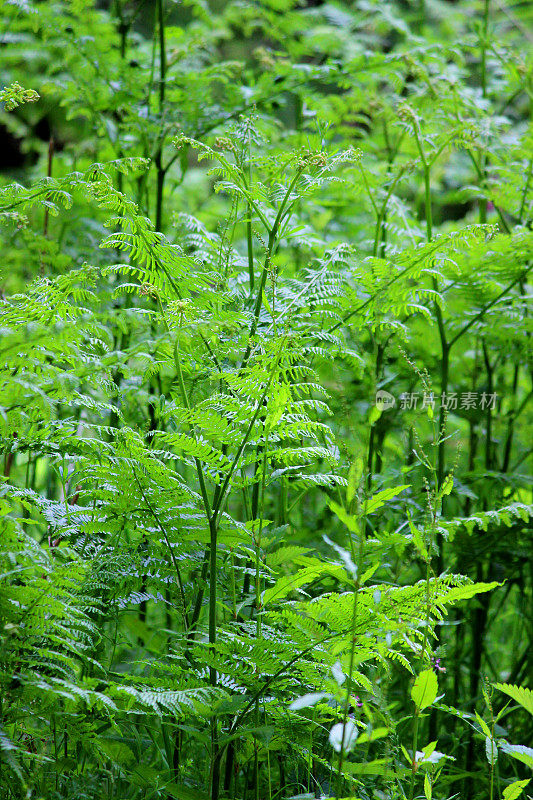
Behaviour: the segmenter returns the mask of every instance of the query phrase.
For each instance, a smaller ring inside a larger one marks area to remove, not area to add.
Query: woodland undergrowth
[[[533,754],[532,634],[533,616],[531,437],[533,379],[529,282],[533,254],[532,11],[527,3],[237,1],[223,3],[116,0],[112,2],[7,0],[0,21],[1,133],[12,159],[1,171],[0,432],[2,448],[0,582],[0,796],[8,800],[219,800],[326,800],[512,800],[530,795]]]

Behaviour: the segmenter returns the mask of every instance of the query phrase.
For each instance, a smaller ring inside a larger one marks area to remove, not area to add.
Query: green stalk
[[[418,743],[419,723],[419,712],[418,708],[415,708],[415,712],[413,734],[413,745],[412,762],[410,779],[409,800],[413,800],[415,787],[416,767],[416,755]]]
[[[426,156],[420,135],[418,125],[415,120],[414,124],[416,141],[423,166],[424,182],[426,233],[428,243],[433,240],[433,230],[431,192],[431,167],[434,162],[429,160]],[[441,372],[440,379],[441,399],[448,392],[450,350],[453,343],[448,343],[442,310],[436,300],[434,304],[441,349]],[[441,400],[439,412],[438,448],[437,459],[436,482],[435,492],[437,492],[443,481],[445,470],[446,411],[445,404]],[[435,563],[437,575],[441,573],[444,567],[443,554],[443,534],[437,530],[436,542],[437,552]],[[433,287],[436,293],[440,291],[437,279],[433,277]]]
[[[162,121],[165,108],[166,74],[166,69],[167,65],[166,58],[165,28],[164,15],[164,0],[157,0],[158,33],[159,55],[160,59],[159,90],[159,112],[161,119],[161,138],[155,156],[154,161],[156,168],[156,193],[155,216],[155,227],[157,231],[161,231],[162,223],[163,197],[164,184],[166,175],[166,170],[162,162],[163,137],[164,137]]]
[[[370,492],[372,483],[373,462],[374,450],[375,428],[375,423],[370,428],[367,461],[367,492]],[[375,370],[375,379],[376,389],[381,371],[385,349],[385,345],[378,344],[377,348]]]
[[[358,598],[360,586],[360,579],[364,541],[362,534],[360,537],[360,556],[358,561],[357,578],[354,587],[354,601],[350,633],[351,639],[346,695],[343,712],[343,729],[339,759],[336,790],[336,800],[341,797],[342,781],[342,771],[345,752],[345,742],[346,726],[352,686],[352,676],[355,654],[355,645],[356,639],[355,634],[357,618],[358,604]]]
[[[243,451],[250,436],[269,391],[281,357],[285,343],[287,337],[283,337],[276,358],[272,366],[268,380],[245,434],[238,448],[233,461],[220,488],[213,503],[213,509],[209,519],[210,541],[210,551],[209,562],[210,566],[209,623],[209,644],[214,648],[216,644],[216,636],[217,632],[216,619],[217,592],[216,569],[218,522],[231,480]],[[218,800],[220,788],[220,769],[222,752],[218,744],[218,734],[216,717],[214,717],[211,724],[211,740],[212,744],[211,763],[211,800]],[[214,688],[217,684],[216,670],[210,666],[210,683]]]
[[[487,98],[487,75],[486,62],[487,44],[490,9],[490,0],[484,0],[484,6],[481,37],[482,35],[481,50],[481,85],[483,98]],[[482,224],[486,223],[487,217],[487,198],[482,198],[479,202],[479,219]],[[487,175],[487,156],[484,152],[481,157],[481,175],[482,183],[485,183]]]
[[[217,522],[211,518],[209,522],[210,535],[209,600],[209,644],[214,650],[216,646],[217,629],[216,618],[217,592]],[[215,714],[211,721],[211,800],[218,800],[220,787],[220,765],[218,737],[218,721]],[[217,675],[216,668],[210,666],[209,670],[211,686],[215,688],[217,684]]]
[[[252,205],[248,200],[247,207],[247,218],[246,222],[247,244],[247,250],[249,277],[250,289],[250,296],[253,296],[254,286],[254,265],[253,246],[252,223]],[[250,192],[252,187],[252,170],[251,147],[251,134],[248,130],[248,185]]]
[[[419,670],[424,669],[427,659],[429,647],[429,636],[431,616],[431,560],[430,551],[432,542],[439,539],[436,534],[439,506],[442,514],[443,497],[441,492],[442,482],[437,475],[441,462],[437,453],[437,466],[433,462],[430,466],[433,479],[433,490],[430,483],[425,484],[428,495],[428,508],[430,516],[429,529],[425,525],[424,558],[426,567],[425,586],[426,611],[424,625],[424,636],[419,661]],[[416,759],[420,722],[420,711],[416,706],[413,727],[413,743],[409,800],[414,800],[414,795],[417,766]],[[442,435],[441,421],[436,425],[433,419],[433,444],[441,443]],[[436,726],[435,714],[431,714],[429,724],[429,737],[432,741],[435,737],[434,730]]]
[[[261,495],[259,515],[259,525],[257,535],[255,538],[255,569],[256,573],[255,578],[256,630],[256,638],[258,642],[261,640],[262,630],[261,579],[260,567],[261,557],[261,545],[264,509],[264,497],[266,470],[268,447],[269,431],[267,429],[265,445],[263,449],[262,471],[261,478]],[[255,793],[255,800],[260,800],[259,790],[258,749],[257,738],[254,743],[254,765],[253,778]],[[260,718],[259,697],[256,702],[255,713],[255,721],[256,727],[259,727]]]
[[[246,367],[252,351],[252,341],[257,329],[261,307],[263,300],[263,294],[270,265],[279,230],[289,198],[303,170],[299,168],[290,184],[280,205],[273,225],[269,232],[268,245],[258,290],[254,306],[253,318],[248,337],[248,342],[241,366],[240,371],[242,372]]]
[[[343,711],[341,746],[339,756],[336,790],[336,800],[340,799],[342,787],[342,773],[345,751],[345,743],[346,727],[352,687],[352,676],[355,658],[356,632],[359,593],[361,586],[361,577],[363,568],[366,536],[366,509],[369,493],[367,488],[365,495],[364,510],[359,523],[359,546],[356,560],[355,557],[355,544],[352,531],[348,528],[349,541],[351,554],[356,562],[356,573],[354,585],[354,598],[350,634],[350,651],[345,700]],[[354,514],[354,504],[359,502],[356,496],[351,504],[350,513]]]

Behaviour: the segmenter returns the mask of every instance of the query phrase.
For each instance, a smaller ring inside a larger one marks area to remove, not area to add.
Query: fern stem
[[[260,567],[261,557],[261,544],[263,523],[264,507],[264,497],[267,457],[268,449],[269,431],[267,430],[262,462],[259,523],[257,534],[255,538],[255,546],[256,550],[255,559],[255,590],[256,620],[256,638],[258,642],[261,640],[262,628],[261,583],[261,572]],[[256,739],[254,743],[254,779],[255,800],[260,800],[259,791],[258,741]],[[259,727],[260,718],[259,697],[256,702],[255,711],[255,721],[256,727]]]
[[[369,495],[367,490],[365,494],[364,507],[359,526],[359,544],[354,587],[354,598],[350,634],[350,649],[345,701],[343,711],[341,744],[339,756],[336,790],[336,800],[340,799],[343,779],[342,773],[345,751],[346,728],[352,688],[352,677],[354,665],[356,641],[356,631],[359,593],[361,586],[361,578],[364,561],[364,556],[366,536],[366,526],[367,518],[366,509]],[[350,544],[350,549],[353,555],[355,549],[352,531],[348,528]],[[355,497],[351,505],[360,501]]]
[[[253,239],[252,232],[252,206],[249,200],[247,206],[247,218],[246,222],[247,244],[248,269],[249,273],[250,295],[251,297],[253,295],[255,278],[254,273]],[[248,186],[251,192],[252,182],[252,168],[251,145],[251,133],[249,128],[248,133]]]
[[[244,370],[250,357],[252,349],[252,340],[256,333],[259,320],[261,306],[263,301],[263,293],[279,229],[282,221],[285,208],[301,174],[303,169],[299,168],[289,186],[280,205],[273,225],[269,232],[268,244],[259,286],[254,307],[253,317],[248,337],[248,342],[241,366],[240,373]]]
[[[200,461],[196,456],[195,462],[206,514],[208,519],[210,538],[208,559],[206,552],[202,572],[206,571],[209,562],[209,616],[208,627],[209,643],[212,648],[216,648],[217,630],[217,540],[218,529],[216,513],[211,511]],[[211,800],[218,800],[220,788],[220,765],[218,739],[218,722],[215,714],[211,721]],[[184,383],[179,354],[179,331],[174,351],[174,353],[179,383],[183,401],[188,411],[190,411],[190,406]],[[193,615],[193,621],[195,626],[199,617],[204,588],[200,587]],[[217,672],[215,667],[210,666],[209,670],[211,687],[217,687]]]
[[[409,794],[409,800],[414,800],[415,780],[417,768],[416,755],[418,743],[419,723],[419,711],[416,707],[415,712],[413,735],[413,746],[412,759]]]
[[[166,531],[160,520],[159,516],[150,502],[142,486],[134,467],[132,465],[132,471],[142,496],[151,514],[164,537],[175,570],[183,611],[183,615],[186,632],[189,628],[189,625],[185,595],[181,572],[174,553],[173,548]]]
[[[166,170],[162,162],[162,155],[164,135],[163,120],[165,109],[166,73],[167,64],[166,59],[165,27],[164,14],[164,0],[157,0],[158,34],[159,55],[160,63],[159,86],[159,109],[161,129],[160,134],[160,139],[154,160],[156,168],[156,193],[155,216],[155,226],[157,231],[161,231],[162,223],[163,199],[164,184],[166,175]]]
[[[520,207],[518,214],[518,218],[521,224],[525,223],[523,219],[526,201],[533,172],[533,157],[531,157],[529,161],[529,165],[527,173],[521,200]]]
[[[370,426],[368,450],[367,455],[367,491],[371,492],[374,450],[375,428],[375,424]],[[376,389],[377,387],[382,366],[385,349],[385,345],[378,344],[377,348],[375,370],[374,374]]]
[[[216,520],[210,518],[209,525],[210,533],[209,582],[209,643],[214,652],[216,646],[217,632],[217,529]],[[215,714],[211,721],[211,800],[218,800],[220,788],[220,765],[218,735],[218,720]],[[215,688],[217,684],[217,672],[215,667],[209,666],[210,685]]]
[[[174,349],[174,358],[180,390],[183,402],[189,413],[191,409],[183,377],[181,366],[179,346],[179,330]],[[210,503],[208,497],[205,481],[200,460],[196,457],[194,457],[195,464],[202,498],[207,519],[210,520],[212,513]],[[180,330],[181,328],[181,320],[180,322]]]
[[[250,710],[255,707],[257,700],[262,697],[272,684],[282,675],[288,672],[291,667],[300,660],[304,658],[320,645],[326,642],[346,635],[347,631],[345,630],[338,632],[330,633],[300,651],[285,664],[284,664],[264,682],[262,686],[257,690],[236,717],[228,730],[228,737],[234,734]],[[224,751],[230,744],[222,745],[219,751],[219,760],[222,756]]]
[[[256,409],[251,419],[248,427],[243,438],[240,443],[232,463],[224,481],[216,502],[213,506],[212,517],[215,521],[220,513],[226,494],[229,485],[232,477],[255,424],[263,406],[264,401],[269,391],[284,348],[287,336],[284,336],[280,344],[276,358],[273,364],[264,390],[256,405]]]
[[[189,633],[189,639],[194,638],[194,633],[200,616],[204,593],[204,588],[207,577],[209,564],[209,547],[204,553],[200,575],[199,588],[190,622]]]

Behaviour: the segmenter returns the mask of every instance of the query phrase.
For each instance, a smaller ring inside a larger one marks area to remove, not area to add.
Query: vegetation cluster
[[[530,282],[533,252],[533,8],[521,0],[182,0],[4,0],[0,22],[0,234],[2,245],[0,300],[0,798],[7,800],[514,800],[533,796],[533,550],[531,453],[533,375]]]

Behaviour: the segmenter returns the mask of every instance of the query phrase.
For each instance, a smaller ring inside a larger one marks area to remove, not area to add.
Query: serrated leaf
[[[445,496],[450,494],[453,488],[454,484],[453,477],[449,474],[445,479],[441,488],[440,492],[441,496]]]
[[[499,747],[506,755],[508,755],[533,769],[533,749],[522,745],[513,745],[505,740],[501,739],[497,742]]]
[[[530,713],[533,715],[533,691],[525,687],[508,684],[497,683],[495,684],[496,688],[509,696],[518,703]]]

